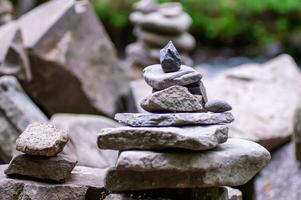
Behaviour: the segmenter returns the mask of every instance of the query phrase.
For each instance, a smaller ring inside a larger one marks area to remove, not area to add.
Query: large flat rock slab
[[[215,125],[213,126],[202,127],[200,126],[190,126],[184,128],[168,127],[160,127],[162,128],[154,127],[130,127],[110,128],[104,129],[99,133],[98,140],[98,144],[99,148],[104,149],[114,149],[118,150],[135,149],[157,149],[176,148],[194,150],[198,151],[201,150],[206,150],[210,149],[215,148],[218,144],[223,143],[228,139],[228,127],[224,125]]]
[[[199,187],[234,186],[242,185],[246,183],[268,163],[271,157],[269,152],[261,146],[253,142],[239,139],[229,139],[226,143],[219,145],[217,148],[203,152],[180,151],[176,152],[131,151],[122,151],[116,164],[116,168],[109,171],[106,178],[106,188],[111,191],[141,190],[146,189],[171,188],[190,188]]]
[[[210,113],[169,113],[163,114],[141,113],[117,113],[114,118],[119,122],[130,126],[137,127],[159,127],[174,126],[197,125],[204,125],[223,124],[230,123],[234,121],[234,117],[231,112],[217,113]]]
[[[0,122],[1,126],[0,133],[0,159],[5,162],[9,162],[15,149],[15,142],[18,137],[25,129],[30,123],[35,122],[47,122],[47,118],[32,101],[27,95],[24,91],[15,77],[9,76],[2,76],[0,79]]]
[[[7,165],[0,165],[0,200],[28,199],[35,200],[47,199],[48,200],[69,200],[73,199],[80,200],[101,199],[105,196],[104,181],[106,170],[100,169],[77,166],[73,171],[70,179],[66,182],[62,184],[49,183],[45,183],[41,182],[22,179],[17,179],[9,178],[4,175],[4,171],[7,167]]]

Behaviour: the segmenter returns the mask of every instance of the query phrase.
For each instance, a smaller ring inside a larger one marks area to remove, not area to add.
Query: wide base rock
[[[31,178],[35,178],[43,180],[49,180],[57,182],[64,182],[70,177],[71,173],[77,162],[76,160],[65,155],[59,155],[54,157],[50,157],[32,156],[23,154],[17,156],[13,158],[8,167],[5,171],[5,174],[11,176],[25,176],[30,179]]]
[[[239,139],[229,139],[226,143],[219,145],[217,148],[203,152],[180,151],[176,152],[163,152],[141,151],[122,151],[116,164],[116,168],[109,171],[106,178],[106,188],[111,191],[119,191],[151,189],[166,188],[190,188],[199,187],[234,186],[242,185],[247,182],[267,164],[271,157],[269,152],[261,146],[253,142]]]

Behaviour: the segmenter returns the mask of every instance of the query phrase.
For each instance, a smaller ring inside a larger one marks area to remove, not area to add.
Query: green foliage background
[[[301,0],[179,0],[182,4],[185,11],[189,13],[193,20],[193,24],[190,30],[197,40],[203,44],[213,45],[217,46],[222,45],[229,45],[238,47],[243,46],[256,47],[254,51],[260,52],[260,50],[266,48],[269,44],[278,43],[285,47],[285,51],[293,54],[300,51],[301,45]],[[127,29],[131,26],[128,20],[128,16],[132,9],[132,5],[136,0],[91,0],[98,15],[102,20],[107,28],[116,34],[122,32],[121,29]],[[160,2],[169,2],[172,0],[157,0]],[[256,52],[248,52],[251,54],[256,54]]]

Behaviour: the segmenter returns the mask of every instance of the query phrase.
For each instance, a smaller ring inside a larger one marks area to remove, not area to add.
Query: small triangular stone
[[[173,44],[172,41],[169,41],[169,42],[164,48],[160,50],[160,63],[163,70],[166,73],[179,71],[181,66],[181,59],[179,54],[177,50]]]

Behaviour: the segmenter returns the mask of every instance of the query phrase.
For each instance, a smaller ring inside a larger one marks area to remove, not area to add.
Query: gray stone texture
[[[204,108],[208,111],[218,113],[220,113],[232,110],[232,106],[228,103],[226,101],[220,100],[211,100],[206,103]]]

